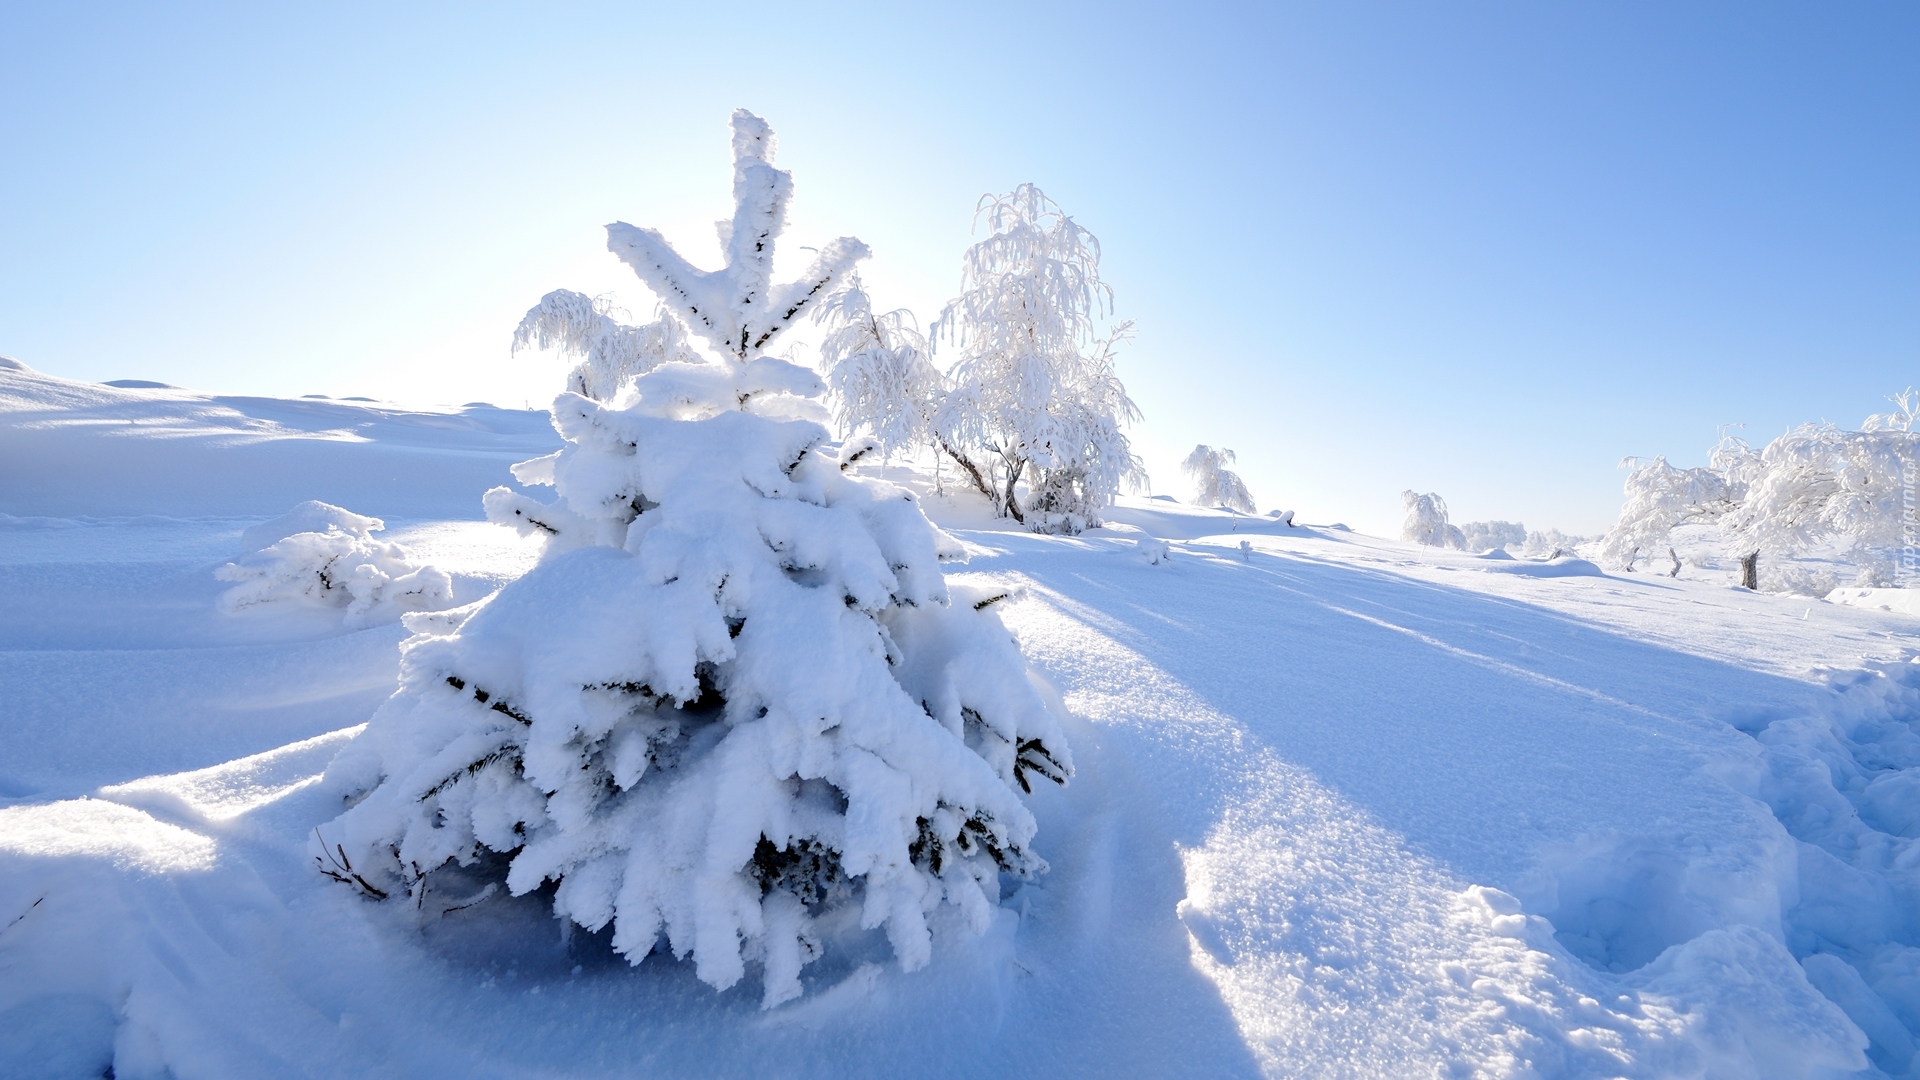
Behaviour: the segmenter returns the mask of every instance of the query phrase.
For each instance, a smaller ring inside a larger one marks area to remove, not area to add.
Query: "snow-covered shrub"
[[[1140,416],[1115,373],[1112,354],[1131,329],[1124,321],[1099,336],[1092,321],[1109,309],[1110,290],[1098,277],[1099,243],[1036,187],[1025,183],[1006,195],[983,197],[978,209],[990,232],[964,258],[961,295],[949,303],[936,324],[937,336],[953,342],[962,350],[934,427],[942,450],[954,458],[971,483],[992,501],[997,511],[1042,531],[1074,533],[1099,523],[1099,513],[1125,485],[1141,483],[1145,474],[1121,428]]]
[[[1459,549],[1464,547],[1465,540],[1461,530],[1448,522],[1448,511],[1444,500],[1435,493],[1419,494],[1407,489],[1401,496],[1406,515],[1403,523],[1401,539],[1423,545]]]
[[[746,327],[745,348],[702,364],[667,364],[639,377],[617,406],[566,392],[553,405],[565,448],[515,469],[522,481],[555,488],[552,504],[496,488],[486,499],[491,518],[548,539],[539,566],[482,603],[410,622],[399,689],[327,771],[330,784],[362,798],[320,834],[336,873],[376,891],[418,890],[438,867],[509,855],[506,884],[517,895],[554,883],[554,913],[595,932],[611,924],[613,947],[637,963],[655,949],[693,960],[699,977],[719,989],[732,986],[757,962],[768,1008],[801,993],[799,972],[838,936],[882,928],[905,969],[930,959],[929,916],[950,904],[979,933],[997,906],[1002,873],[1024,878],[1045,868],[1031,847],[1036,822],[1019,795],[1039,779],[1062,783],[1073,771],[1067,747],[998,611],[1011,593],[982,583],[948,583],[941,564],[964,559],[963,549],[929,522],[909,490],[848,474],[826,431],[794,401],[822,391],[810,373],[758,353],[786,322],[760,321],[763,295],[796,297],[794,285],[766,290],[763,270],[784,219],[788,174],[772,172],[759,119],[736,113],[736,236],[756,236],[698,286],[733,307],[700,310],[719,343]],[[646,231],[614,226],[616,240]],[[758,273],[751,289],[732,279]]]
[[[1580,549],[1595,542],[1599,538],[1565,533],[1555,527],[1544,530],[1531,530],[1527,532],[1519,553],[1530,557],[1541,558],[1556,558],[1562,555],[1574,553]]]
[[[227,614],[260,604],[287,602],[343,609],[344,625],[354,629],[398,621],[404,612],[443,609],[453,604],[452,580],[443,570],[418,562],[404,546],[371,538],[370,533],[384,529],[384,522],[315,500],[298,505],[286,516],[247,530],[242,539],[245,546],[263,545],[215,571],[216,579],[234,583],[217,601]]]
[[[1234,451],[1227,449],[1216,449],[1202,444],[1197,446],[1182,463],[1182,470],[1195,481],[1195,504],[1204,507],[1224,507],[1250,514],[1256,512],[1254,501],[1244,483],[1228,466],[1235,463]]]
[[[878,316],[873,312],[870,298],[854,273],[846,286],[824,301],[814,316],[827,325],[829,331],[820,346],[821,370],[833,395],[836,424],[842,437],[868,432],[886,454],[907,451],[931,440],[931,421],[939,406],[945,379],[929,360],[927,344],[911,312],[901,308]]]
[[[698,360],[681,322],[661,311],[653,322],[642,326],[626,325],[614,319],[610,302],[563,289],[550,292],[529,310],[515,331],[512,350],[516,353],[525,348],[554,349],[583,360],[568,376],[567,390],[596,400],[609,401],[632,379],[663,364]]]
[[[1496,521],[1462,523],[1459,527],[1462,537],[1462,546],[1465,551],[1477,553],[1523,547],[1527,540],[1528,532],[1523,524],[1496,520]]]
[[[1920,542],[1914,534],[1917,435],[1911,430],[1920,398],[1912,390],[1895,397],[1896,412],[1870,417],[1857,432],[1829,423],[1800,425],[1755,451],[1744,440],[1724,435],[1704,468],[1676,469],[1660,457],[1644,464],[1634,459],[1620,520],[1605,538],[1604,556],[1616,565],[1628,566],[1636,556],[1662,553],[1675,543],[1705,544],[1732,560],[1759,551],[1762,582],[1767,587],[1817,593],[1850,576],[1854,585],[1890,585],[1898,575],[1902,550]],[[1692,533],[1687,541],[1676,540],[1676,529]]]

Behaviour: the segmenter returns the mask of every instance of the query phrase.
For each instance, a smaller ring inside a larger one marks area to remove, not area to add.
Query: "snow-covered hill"
[[[1031,796],[1050,873],[1011,894],[985,938],[937,929],[933,964],[903,975],[882,946],[815,962],[801,1000],[764,1012],[751,981],[718,995],[668,957],[629,967],[601,935],[565,932],[542,899],[443,886],[420,901],[369,902],[314,870],[307,838],[341,809],[320,771],[394,687],[398,625],[351,631],[330,608],[219,610],[215,568],[243,554],[241,532],[310,498],[386,518],[389,536],[452,575],[455,603],[477,598],[531,566],[535,543],[480,521],[480,492],[508,480],[506,465],[558,445],[542,414],[481,407],[419,413],[354,402],[216,398],[172,389],[83,386],[12,366],[0,370],[0,1008],[0,1076],[680,1076],[1911,1076],[1920,1014],[1920,677],[1913,615],[1744,593],[1726,577],[1611,575],[1578,560],[1495,560],[1149,499],[1123,500],[1110,527],[1069,539],[1005,531],[970,494],[922,500],[972,554],[966,570],[1028,587],[1005,616],[1068,716],[1079,775]]]

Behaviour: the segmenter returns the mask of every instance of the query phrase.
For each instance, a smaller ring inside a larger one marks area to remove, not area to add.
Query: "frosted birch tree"
[[[1250,514],[1256,512],[1254,501],[1242,480],[1229,468],[1236,460],[1233,450],[1214,448],[1201,444],[1182,462],[1182,470],[1195,481],[1195,505],[1206,507],[1225,507]]]
[[[1131,332],[1125,321],[1099,332],[1094,319],[1110,314],[1111,292],[1099,277],[1100,244],[1033,185],[1025,183],[1006,195],[983,197],[976,212],[989,234],[965,253],[961,294],[947,305],[936,325],[936,338],[954,343],[961,353],[951,372],[952,385],[935,420],[936,441],[999,512],[1040,530],[1072,533],[1099,523],[1099,513],[1125,484],[1142,483],[1145,474],[1122,429],[1140,416],[1114,370],[1114,352]]]
[[[815,314],[828,331],[819,348],[820,369],[832,394],[836,424],[843,439],[865,431],[888,454],[907,452],[932,441],[932,422],[942,402],[945,380],[929,358],[928,346],[912,313],[904,308],[876,315],[868,294],[855,273],[847,285],[824,301]]]
[[[1916,541],[1910,492],[1915,484],[1915,437],[1912,430],[1920,397],[1912,389],[1894,397],[1895,411],[1868,417],[1857,432],[1830,423],[1804,424],[1789,430],[1756,451],[1746,441],[1723,433],[1706,466],[1679,470],[1660,457],[1622,462],[1632,467],[1619,520],[1604,540],[1604,554],[1613,565],[1630,566],[1636,554],[1664,551],[1682,526],[1695,526],[1724,557],[1743,558],[1757,552],[1768,587],[1820,593],[1840,581],[1831,574],[1781,568],[1803,558],[1853,566],[1855,585],[1886,585],[1897,579],[1903,555]]]
[[[319,870],[377,899],[405,892],[419,905],[445,867],[496,868],[514,895],[553,885],[553,913],[594,932],[611,925],[611,945],[635,963],[656,951],[692,961],[701,980],[724,989],[757,967],[766,1008],[800,995],[802,968],[840,940],[881,932],[906,970],[932,957],[931,915],[948,907],[976,934],[990,925],[1003,881],[1043,871],[1023,793],[1072,774],[1070,752],[999,613],[1016,595],[987,581],[948,581],[942,565],[964,560],[963,548],[927,521],[912,491],[848,473],[824,426],[805,418],[824,388],[812,373],[761,352],[865,252],[856,240],[837,241],[798,282],[774,286],[766,279],[792,179],[771,166],[771,134],[756,116],[735,113],[736,205],[722,271],[691,268],[652,231],[615,224],[611,244],[718,355],[659,364],[611,403],[567,391],[552,406],[563,449],[513,468],[522,483],[555,489],[552,502],[497,488],[484,499],[490,519],[545,538],[539,565],[489,598],[467,607],[409,618],[399,688],[327,770],[327,783],[354,803],[314,837]]]
[[[1434,493],[1418,493],[1406,489],[1401,496],[1405,514],[1401,536],[1403,540],[1430,546],[1461,549],[1465,547],[1465,537],[1459,528],[1450,524],[1447,505],[1441,497]]]

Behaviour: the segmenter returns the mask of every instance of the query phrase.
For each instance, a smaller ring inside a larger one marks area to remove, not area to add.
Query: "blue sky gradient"
[[[877,251],[866,272],[878,303],[933,317],[955,286],[977,196],[1035,181],[1101,238],[1119,313],[1139,326],[1120,370],[1147,417],[1136,433],[1160,492],[1186,493],[1174,462],[1197,441],[1234,448],[1261,505],[1392,532],[1402,487],[1440,491],[1461,520],[1500,518],[1594,533],[1618,510],[1621,456],[1658,453],[1697,464],[1720,424],[1741,423],[1756,442],[1808,419],[1855,423],[1920,373],[1920,8],[1898,4],[1316,4],[1162,7],[1116,5],[690,6],[198,7],[0,7],[0,352],[72,379],[150,378],[218,392],[364,394],[404,401],[542,403],[560,384],[558,360],[507,353],[513,323],[552,287],[611,294],[643,318],[653,302],[603,248],[606,221],[659,226],[696,260],[718,261],[710,223],[728,213],[726,114],[743,105],[772,120],[798,188],[787,248],[856,234]]]

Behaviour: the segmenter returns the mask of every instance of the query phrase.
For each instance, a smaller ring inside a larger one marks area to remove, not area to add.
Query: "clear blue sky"
[[[710,222],[727,214],[727,112],[743,105],[771,119],[798,187],[788,249],[848,233],[868,241],[876,300],[932,316],[954,287],[976,197],[1035,181],[1101,238],[1120,313],[1140,326],[1121,373],[1147,417],[1136,433],[1160,492],[1185,493],[1174,462],[1197,441],[1234,448],[1260,504],[1392,531],[1402,487],[1440,491],[1461,521],[1496,517],[1598,532],[1618,510],[1621,456],[1659,453],[1697,463],[1724,422],[1762,440],[1806,419],[1855,423],[1920,371],[1920,6],[1847,4],[1588,3],[1125,5],[625,6],[386,6],[0,7],[0,352],[72,379],[148,378],[225,393],[368,395],[407,401],[543,403],[561,381],[558,361],[506,351],[519,314],[552,287],[615,293],[640,316],[652,301],[603,248],[606,221],[660,226],[694,257],[717,262]]]

